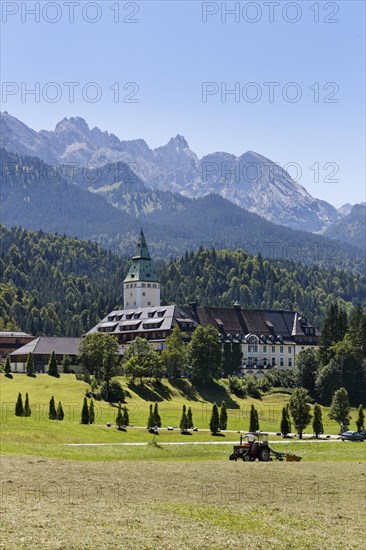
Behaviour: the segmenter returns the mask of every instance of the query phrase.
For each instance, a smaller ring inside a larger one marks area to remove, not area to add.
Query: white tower
[[[153,268],[151,259],[142,228],[141,230],[136,251],[132,259],[132,264],[124,281],[124,309],[132,308],[160,307],[160,282]]]

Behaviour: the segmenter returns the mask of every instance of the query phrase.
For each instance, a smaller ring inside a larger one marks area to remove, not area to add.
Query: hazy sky
[[[89,124],[114,133],[122,139],[144,138],[151,148],[161,145],[177,134],[183,134],[198,157],[216,150],[239,154],[252,149],[288,168],[290,172],[313,195],[337,205],[365,201],[364,125],[365,121],[364,93],[365,79],[365,1],[322,2],[252,2],[148,1],[137,2],[99,1],[17,2],[3,0],[1,46],[2,108],[35,129],[52,129],[64,117],[83,116]],[[37,96],[26,92],[36,88]]]

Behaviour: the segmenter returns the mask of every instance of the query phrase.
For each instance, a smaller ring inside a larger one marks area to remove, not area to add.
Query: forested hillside
[[[300,311],[313,322],[320,326],[324,315],[330,304],[338,298],[341,303],[366,304],[366,276],[356,276],[346,271],[335,269],[324,269],[314,264],[306,266],[286,261],[270,261],[257,257],[252,257],[243,251],[207,250],[201,249],[196,253],[186,253],[184,257],[172,261],[161,274],[164,299],[184,304],[195,300],[201,305],[223,306],[231,305],[237,300],[242,306],[252,308],[293,309]]]
[[[10,230],[0,225],[1,254],[0,259],[0,323],[3,328],[19,328],[35,335],[79,335],[95,324],[98,319],[117,304],[123,302],[122,283],[124,276],[124,262],[118,257],[104,250],[94,243],[81,241],[61,235],[46,234],[41,231],[35,232],[18,228]]]
[[[0,239],[2,243],[0,259],[0,323],[2,328],[19,328],[35,335],[79,335],[88,330],[102,317],[117,306],[123,306],[123,280],[129,262],[103,249],[96,244],[60,235],[48,234],[16,228],[10,229],[0,226]],[[167,263],[158,262],[156,266],[162,282],[162,300],[166,303],[178,303],[183,305],[195,299],[202,305],[220,305],[231,306],[237,299],[244,307],[261,308],[297,309],[319,326],[330,303],[336,299],[347,304],[366,303],[366,277],[335,269],[327,270],[316,265],[306,266],[285,261],[270,261],[250,256],[243,251],[200,250]]]

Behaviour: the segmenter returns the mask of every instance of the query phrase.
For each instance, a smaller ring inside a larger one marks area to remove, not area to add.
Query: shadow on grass
[[[222,433],[218,432],[219,433],[211,433],[211,436],[216,437],[226,437],[226,435]]]
[[[151,401],[159,402],[171,399],[173,394],[171,390],[160,381],[145,381],[143,384],[130,382],[127,384],[128,388],[139,396],[142,400],[153,402]]]
[[[200,397],[195,388],[194,388],[189,380],[181,378],[176,378],[178,379],[171,379],[170,381],[171,385],[179,391],[187,400],[194,401],[199,401]]]
[[[237,409],[241,407],[237,402],[233,400],[231,396],[227,391],[227,389],[223,386],[214,381],[212,381],[205,384],[198,382],[192,383],[195,389],[204,400],[211,403],[216,403],[219,407],[224,399],[225,400],[227,408],[232,409]]]

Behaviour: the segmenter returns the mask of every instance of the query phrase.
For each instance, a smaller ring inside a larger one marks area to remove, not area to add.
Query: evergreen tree
[[[155,426],[156,424],[153,412],[153,406],[154,405],[150,404],[149,409],[149,415],[147,424],[147,428],[151,428]]]
[[[159,403],[155,402],[153,414],[155,424],[153,425],[156,426],[161,427],[162,423],[161,422],[161,418],[159,414],[158,408],[158,404]]]
[[[187,416],[187,427],[188,429],[192,429],[194,427],[193,420],[192,410],[190,406],[188,409]]]
[[[250,432],[255,432],[259,430],[259,420],[258,413],[253,403],[251,406],[250,413],[249,433]]]
[[[315,403],[314,408],[314,413],[312,427],[313,425],[313,431],[316,437],[317,439],[320,433],[321,434],[322,434],[324,430],[322,418],[322,412],[321,408],[319,404]]]
[[[188,421],[186,411],[186,405],[183,405],[182,414],[180,422],[180,427],[181,433],[186,433],[187,431],[188,425]]]
[[[364,430],[364,423],[365,415],[364,413],[362,404],[360,404],[358,408],[358,414],[356,422],[357,431],[360,432]]]
[[[227,428],[228,415],[227,412],[226,404],[225,400],[223,400],[221,405],[220,412],[219,424],[220,430],[226,430]]]
[[[300,439],[302,439],[303,430],[309,423],[311,419],[310,409],[310,405],[308,403],[309,398],[308,394],[306,390],[302,388],[298,388],[294,390],[294,391],[290,399],[289,405],[291,413],[296,429],[299,434]]]
[[[95,422],[95,417],[94,404],[93,399],[91,399],[89,407],[89,422],[90,424],[94,424]]]
[[[124,406],[123,409],[123,422],[124,426],[129,426],[129,417],[128,410],[126,406]]]
[[[349,412],[350,414],[350,407],[348,395],[347,390],[343,387],[336,391],[333,397],[329,413],[330,418],[336,421],[340,424],[341,432],[348,430],[350,419]]]
[[[24,410],[23,406],[22,397],[21,393],[19,393],[15,407],[15,415],[18,416],[23,416],[24,414]]]
[[[29,353],[27,357],[26,364],[26,372],[27,376],[33,377],[34,375],[34,370],[35,372],[34,365],[33,354],[31,353]]]
[[[282,408],[282,414],[281,419],[280,430],[284,438],[285,437],[291,432],[291,424],[289,416],[289,412],[288,405],[287,405]]]
[[[49,407],[49,419],[52,420],[56,420],[57,418],[57,412],[55,407],[55,403],[54,396],[52,396],[50,400]]]
[[[69,355],[64,355],[61,363],[62,371],[64,374],[68,374],[70,373],[71,359]]]
[[[343,339],[347,331],[348,323],[347,312],[341,307],[339,307],[337,302],[331,303],[331,305],[327,313],[321,330],[319,342],[320,349],[319,350],[319,354],[322,364],[326,365],[332,357],[331,346]]]
[[[89,425],[89,412],[88,405],[86,397],[84,397],[84,400],[81,415],[81,424]]]
[[[10,359],[9,355],[7,355],[4,369],[5,375],[8,378],[12,378],[11,369]]]
[[[64,419],[64,413],[61,401],[59,401],[56,413],[56,420],[61,421]]]
[[[123,418],[121,402],[119,402],[118,405],[118,409],[116,419],[116,425],[118,430],[122,430],[121,429],[123,425]]]
[[[48,364],[48,375],[55,377],[59,377],[57,363],[57,362],[54,350],[53,352],[52,350]]]
[[[30,407],[28,393],[26,393],[26,395],[24,407],[24,416],[29,417],[31,414],[31,409]]]
[[[210,422],[210,428],[212,435],[216,435],[218,433],[219,429],[219,414],[217,405],[214,403],[212,408],[212,412]]]

